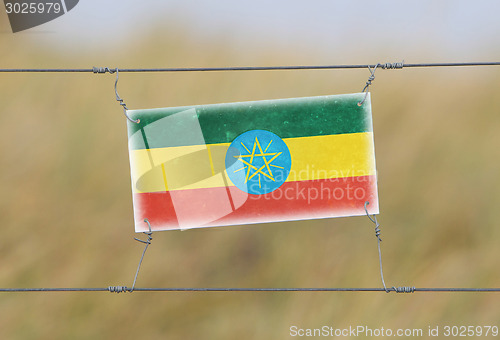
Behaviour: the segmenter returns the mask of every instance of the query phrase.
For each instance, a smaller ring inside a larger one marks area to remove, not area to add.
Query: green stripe
[[[247,131],[257,129],[270,131],[283,138],[287,138],[365,132],[372,131],[371,111],[370,98],[361,106],[357,105],[364,97],[364,93],[355,94],[275,100],[207,105],[128,111],[132,119],[141,119],[139,124],[128,122],[129,140],[129,148],[134,149],[154,148],[204,144],[230,143],[239,135]]]

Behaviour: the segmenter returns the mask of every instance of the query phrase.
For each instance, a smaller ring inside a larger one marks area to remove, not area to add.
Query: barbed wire
[[[378,67],[384,69],[418,68],[429,67],[456,67],[479,66],[500,66],[500,62],[455,62],[433,63],[411,63],[398,62],[394,63],[359,64],[341,65],[309,65],[287,66],[246,66],[224,67],[191,67],[169,68],[128,68],[104,67],[82,68],[12,68],[10,69],[6,68],[0,69],[0,72],[18,73],[49,73],[53,72],[62,73],[113,73],[117,71],[122,72],[202,72],[227,71],[257,71],[280,70],[317,70],[340,69],[362,69]]]

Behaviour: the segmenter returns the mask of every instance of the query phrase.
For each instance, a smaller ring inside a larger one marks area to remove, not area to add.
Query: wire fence
[[[109,292],[113,293],[138,292],[358,292],[411,293],[441,293],[445,292],[454,293],[500,293],[500,288],[418,288],[413,286],[403,287],[386,287],[383,277],[380,247],[380,238],[378,242],[381,276],[384,287],[380,288],[236,288],[232,287],[224,288],[177,288],[173,287],[161,288],[145,288],[135,287],[138,273],[147,248],[151,240],[151,232],[145,233],[148,237],[148,241],[137,240],[146,244],[131,288],[124,286],[109,286],[105,288],[0,288],[0,293],[47,292]],[[369,69],[372,74],[370,78],[374,78],[374,73],[376,68],[387,69],[420,68],[431,67],[467,67],[490,66],[500,66],[500,62],[480,62],[412,63],[398,62],[394,63],[361,64],[341,65],[317,65],[283,66],[217,67],[160,68],[114,68],[104,67],[82,68],[24,68],[0,69],[0,73],[92,73],[96,74],[117,73],[117,79],[115,83],[115,92],[118,79],[118,72],[205,72],[228,71],[260,71],[283,70],[323,70],[346,69]],[[376,224],[376,233],[377,239],[380,233],[378,222],[370,217],[367,212],[368,217]],[[369,79],[363,91],[367,89],[373,79]],[[120,96],[116,93],[118,101]]]
[[[383,292],[388,293],[392,292],[399,293],[410,293],[421,292],[428,293],[432,292],[437,293],[441,292],[460,293],[495,292],[500,292],[500,288],[427,288],[405,287],[393,287],[387,290],[383,288],[178,288],[174,287],[160,288],[134,288],[133,290],[124,286],[111,286],[106,288],[0,288],[0,292],[12,293],[15,292],[113,292],[111,293],[134,292]]]
[[[395,63],[359,64],[333,65],[309,65],[287,66],[247,66],[225,67],[192,67],[170,68],[114,68],[104,67],[82,68],[24,68],[0,69],[0,72],[19,73],[113,73],[117,70],[120,72],[204,72],[227,71],[259,71],[282,70],[322,70],[345,69],[362,69],[378,67],[384,69],[418,68],[431,67],[442,67],[495,66],[500,66],[500,62],[465,62],[427,63],[411,63],[397,62]]]

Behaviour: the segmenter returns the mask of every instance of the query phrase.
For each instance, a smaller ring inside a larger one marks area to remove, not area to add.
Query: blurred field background
[[[130,285],[144,245],[134,241],[132,208],[125,119],[113,96],[114,75],[74,74],[0,74],[0,227],[0,287],[106,287],[110,285]],[[500,204],[499,157],[500,97],[498,93],[499,67],[379,70],[371,89],[380,200],[384,270],[387,286],[446,287],[500,287],[498,208]],[[153,293],[114,294],[104,293],[0,293],[0,339],[287,339],[290,326],[310,328],[328,325],[340,328],[361,325],[376,328],[424,328],[439,325],[499,325],[499,294],[447,293],[419,293],[403,295],[379,293]],[[137,287],[380,287],[377,247],[372,224],[366,217],[347,218],[154,233],[139,276]],[[12,37],[5,16],[0,15],[0,67],[156,67],[360,63],[399,61],[400,56],[377,50],[347,59],[324,52],[286,48],[263,50],[248,57],[223,36],[202,42],[196,39],[197,28],[189,28],[180,21],[166,24],[158,23],[131,44],[120,44],[108,49],[82,49],[80,40],[62,50],[50,48],[38,42],[39,34]],[[369,74],[367,70],[343,71],[298,71],[152,74],[120,74],[119,93],[131,109],[350,93],[360,92]],[[419,59],[406,62],[437,61],[465,61],[458,56],[453,60],[438,59],[424,48]],[[478,60],[499,60],[494,45]]]

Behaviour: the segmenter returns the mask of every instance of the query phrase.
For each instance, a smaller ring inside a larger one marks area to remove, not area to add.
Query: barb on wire
[[[106,289],[110,292],[118,293],[130,291],[129,290],[126,286],[110,286]]]
[[[117,68],[113,69],[111,69],[107,67],[95,67],[95,65],[92,69],[92,72],[96,74],[98,73],[101,74],[109,73],[112,74],[117,70]]]
[[[401,69],[407,65],[404,64],[404,60],[401,62],[389,63],[379,64],[377,65],[381,68],[385,70],[386,69]]]

